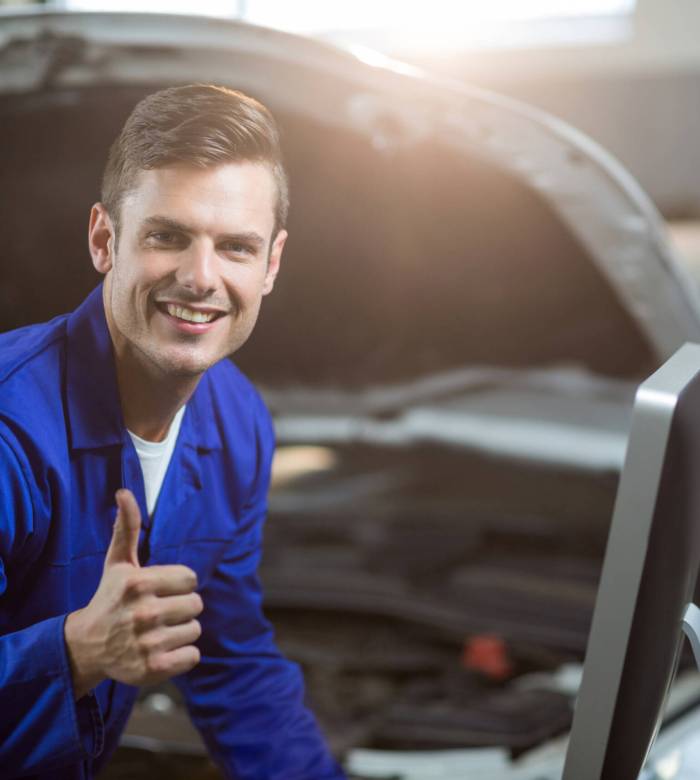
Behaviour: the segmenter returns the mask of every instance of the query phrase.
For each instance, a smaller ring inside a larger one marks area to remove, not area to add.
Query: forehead
[[[272,233],[277,192],[274,178],[269,166],[264,163],[244,161],[199,169],[188,165],[175,165],[139,172],[135,185],[124,199],[122,213],[125,226],[137,227],[150,217],[160,215],[182,222],[202,232],[225,232],[254,229],[267,236]]]

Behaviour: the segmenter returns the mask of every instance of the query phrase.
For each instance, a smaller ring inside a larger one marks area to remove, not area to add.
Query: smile
[[[197,323],[209,323],[222,313],[212,311],[206,312],[194,310],[183,306],[168,303],[165,306],[167,312],[172,316],[185,321]]]
[[[202,335],[216,327],[216,321],[225,316],[227,312],[214,309],[196,309],[177,303],[162,301],[156,303],[156,307],[166,318],[169,323],[180,333],[191,335]]]

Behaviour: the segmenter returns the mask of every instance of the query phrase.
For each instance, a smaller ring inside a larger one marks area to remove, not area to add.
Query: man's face
[[[160,370],[167,375],[196,376],[244,344],[256,322],[262,297],[272,290],[287,232],[281,231],[273,238],[276,186],[268,165],[244,161],[205,169],[179,165],[141,172],[135,189],[128,194],[122,205],[119,240],[116,249],[110,219],[100,204],[93,208],[90,231],[90,245],[95,267],[105,274],[105,308],[117,358]]]

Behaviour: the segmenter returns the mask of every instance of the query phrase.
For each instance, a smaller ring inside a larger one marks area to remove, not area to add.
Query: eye
[[[189,241],[188,235],[175,229],[160,229],[147,232],[144,239],[144,245],[151,248],[163,250],[180,250],[186,247]]]
[[[240,242],[230,241],[222,244],[221,249],[227,253],[239,255],[255,255],[255,250],[253,246]]]
[[[180,238],[177,233],[170,231],[154,231],[156,232],[149,233],[147,237],[157,243],[164,244],[175,244]]]

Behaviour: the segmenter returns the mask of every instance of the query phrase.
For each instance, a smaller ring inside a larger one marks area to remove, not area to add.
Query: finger
[[[118,508],[117,515],[113,529],[111,541],[105,559],[105,567],[119,563],[129,563],[135,566],[139,567],[138,554],[138,543],[141,524],[141,515],[137,502],[130,490],[122,489],[117,492],[115,497]]]
[[[163,653],[162,666],[168,670],[168,676],[174,676],[188,672],[190,670],[200,662],[200,651],[192,644]]]
[[[201,597],[195,593],[190,594],[164,597],[152,597],[141,602],[134,612],[134,626],[137,633],[144,633],[152,631],[155,627],[176,625],[188,622],[200,614],[203,608]]]
[[[175,625],[187,622],[200,615],[203,610],[203,605],[201,597],[195,593],[176,596],[163,597],[159,599],[159,606],[161,606],[161,622],[166,625]]]
[[[197,620],[189,620],[188,622],[173,626],[164,626],[150,633],[149,637],[144,637],[153,651],[162,652],[166,652],[192,644],[197,641],[201,635],[201,626]]]
[[[197,575],[191,568],[179,564],[171,565],[156,565],[142,568],[139,574],[139,579],[142,583],[142,591],[151,593],[160,596],[168,596],[192,593],[197,588]]]

